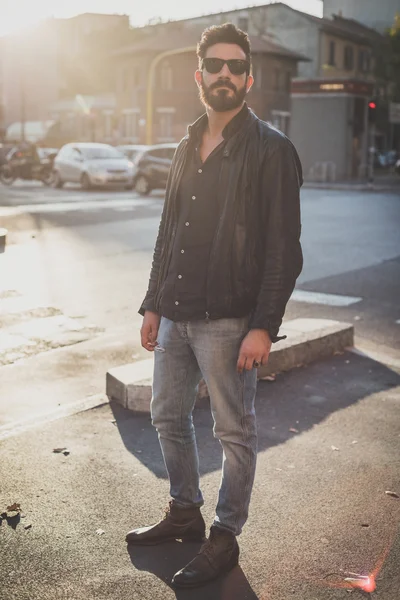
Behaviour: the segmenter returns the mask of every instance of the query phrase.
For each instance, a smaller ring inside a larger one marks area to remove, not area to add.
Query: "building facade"
[[[290,135],[297,147],[304,166],[305,177],[309,179],[348,179],[363,176],[367,169],[369,138],[367,117],[368,113],[368,104],[374,89],[374,48],[381,40],[381,35],[356,21],[337,15],[333,18],[321,18],[293,9],[281,2],[270,4],[207,15],[179,22],[182,31],[189,27],[204,28],[211,25],[231,22],[249,33],[250,37],[264,40],[288,49],[309,60],[298,61],[297,77],[293,81],[292,100],[286,115],[284,111],[268,112],[264,103],[268,101],[260,95],[253,101],[260,117],[271,121]],[[266,75],[270,78],[267,86],[273,89],[276,76],[269,55],[264,67]],[[252,48],[255,58],[255,71],[257,83],[257,54]]]
[[[355,20],[382,33],[393,25],[396,14],[400,14],[400,0],[323,0],[323,16],[329,19],[334,15],[340,15],[346,18]]]
[[[196,45],[200,37],[202,28],[186,26],[179,22],[149,27],[139,42],[115,52],[116,94],[121,143],[159,143],[179,140],[187,133],[187,126],[204,112],[194,79],[194,73],[197,68]],[[253,61],[254,86],[247,98],[248,104],[262,119],[268,120],[289,134],[291,103],[290,97],[292,79],[297,75],[297,64],[306,58],[297,53],[262,38],[251,37]]]
[[[290,136],[298,149],[303,165],[305,178],[311,180],[334,180],[355,179],[366,176],[368,165],[368,147],[372,142],[368,125],[368,104],[374,92],[375,78],[374,71],[375,65],[374,48],[381,40],[381,35],[356,22],[337,16],[331,19],[320,18],[297,11],[282,3],[278,3],[265,8],[268,14],[268,26],[281,43],[310,57],[310,61],[299,65],[299,77],[293,82],[292,95],[292,114]]]

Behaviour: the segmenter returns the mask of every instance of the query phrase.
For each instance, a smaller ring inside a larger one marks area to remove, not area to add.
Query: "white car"
[[[54,160],[53,177],[53,186],[60,189],[66,182],[80,183],[84,189],[89,189],[94,186],[104,186],[110,184],[120,184],[129,190],[133,185],[133,163],[121,152],[111,145],[99,143],[70,143],[63,146]]]

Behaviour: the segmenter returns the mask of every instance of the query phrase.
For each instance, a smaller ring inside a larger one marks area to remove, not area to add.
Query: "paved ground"
[[[156,521],[168,499],[168,487],[155,433],[147,418],[107,405],[83,412],[75,412],[101,403],[107,368],[144,356],[138,345],[139,318],[136,311],[145,289],[163,198],[159,193],[143,199],[130,192],[99,191],[86,193],[77,188],[56,191],[33,185],[18,185],[9,189],[0,188],[0,225],[10,228],[9,245],[0,259],[0,355],[6,365],[0,368],[0,482],[0,513],[13,503],[20,502],[25,518],[3,519],[0,528],[0,597],[9,600],[197,599],[326,600],[364,596],[344,582],[347,570],[362,575],[377,573],[377,599],[399,600],[400,580],[399,498],[400,464],[400,345],[398,301],[400,294],[399,196],[394,193],[305,189],[302,194],[304,269],[285,318],[304,316],[331,318],[355,323],[357,344],[377,360],[350,353],[279,377],[275,383],[259,383],[257,406],[260,442],[258,467],[250,518],[241,538],[242,564],[224,581],[195,592],[174,592],[168,584],[172,576],[198,549],[176,543],[149,550],[127,551],[123,540],[127,528]],[[197,409],[195,419],[200,449],[206,521],[211,524],[220,476],[219,444],[212,438],[208,406]],[[69,456],[51,452],[56,447],[68,447]]]
[[[128,550],[123,539],[128,528],[157,521],[168,499],[168,486],[156,436],[147,417],[134,415],[116,406],[105,406],[69,417],[2,441],[0,507],[19,502],[25,518],[3,521],[0,528],[1,548],[0,587],[4,600],[151,600],[156,599],[203,600],[336,600],[347,598],[352,584],[343,582],[347,571],[366,576],[376,574],[377,591],[370,598],[398,600],[400,585],[400,500],[384,492],[400,493],[400,375],[375,362],[350,353],[279,377],[276,383],[261,382],[258,390],[259,458],[249,521],[240,537],[241,565],[222,581],[191,592],[173,591],[169,584],[173,574],[195,554],[199,547],[175,543],[153,548]],[[220,478],[220,450],[211,433],[210,415],[206,406],[196,410],[195,419],[202,469],[201,483],[206,502],[203,512],[207,523],[211,524]],[[69,456],[52,453],[58,447],[67,447]],[[368,597],[354,590],[354,598]]]

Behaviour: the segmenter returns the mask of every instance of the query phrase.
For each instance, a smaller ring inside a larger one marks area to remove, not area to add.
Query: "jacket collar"
[[[237,133],[248,119],[249,115],[253,114],[245,102],[240,112],[231,119],[225,127],[222,133],[223,137],[227,141]],[[195,139],[197,140],[203,132],[207,125],[208,121],[208,117],[207,113],[204,113],[192,124],[188,126],[188,132],[189,140]]]

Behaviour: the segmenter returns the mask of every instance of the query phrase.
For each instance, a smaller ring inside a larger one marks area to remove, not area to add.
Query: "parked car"
[[[125,144],[127,145],[122,145],[116,146],[116,149],[123,153],[129,160],[133,161],[141,154],[146,150],[149,149],[149,145],[143,145]]]
[[[70,143],[63,146],[54,160],[53,177],[53,185],[59,189],[67,182],[73,182],[80,183],[84,189],[89,189],[94,186],[103,186],[109,184],[122,184],[127,190],[133,187],[133,163],[122,153],[111,145],[99,143]]]
[[[49,160],[54,159],[57,155],[59,151],[57,148],[42,147],[38,147],[37,150],[41,161]]]
[[[169,171],[175,151],[178,145],[177,143],[165,143],[146,147],[137,153],[136,157],[133,160],[134,165],[133,184],[136,191],[140,194],[145,195],[149,194],[151,190],[160,188],[165,189]]]

